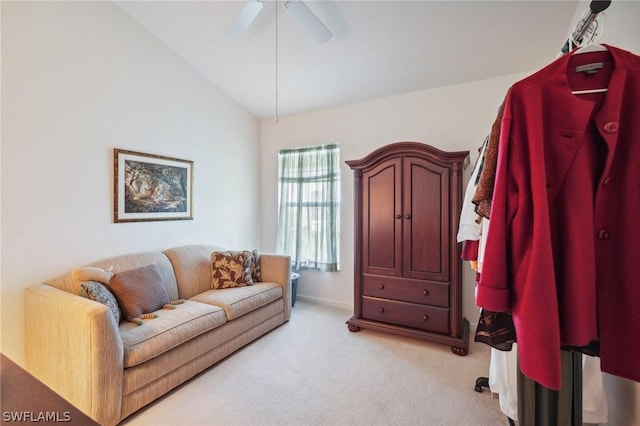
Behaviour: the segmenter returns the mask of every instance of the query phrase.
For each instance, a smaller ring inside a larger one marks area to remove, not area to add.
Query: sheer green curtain
[[[278,154],[279,182],[279,207],[276,252],[291,256],[294,270],[313,269],[323,271],[339,271],[339,228],[340,182],[339,148],[337,144],[325,145],[283,150]]]

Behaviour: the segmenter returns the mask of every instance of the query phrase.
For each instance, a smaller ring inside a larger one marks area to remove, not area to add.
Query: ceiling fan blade
[[[310,35],[313,39],[319,43],[325,43],[334,35],[320,20],[301,0],[293,0],[291,1],[286,1],[283,5],[293,19],[297,22],[300,27]]]
[[[226,35],[231,38],[237,38],[241,37],[253,22],[264,6],[265,0],[251,0],[246,3],[241,12],[232,25],[227,29]]]

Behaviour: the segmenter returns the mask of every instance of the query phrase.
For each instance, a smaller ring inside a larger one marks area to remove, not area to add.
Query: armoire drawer
[[[364,282],[363,295],[380,298],[396,300],[427,305],[449,308],[449,284],[445,283],[384,276],[363,274]]]
[[[406,326],[419,329],[443,333],[449,333],[449,310],[447,309],[417,304],[370,297],[364,297],[362,300],[362,314],[364,318],[371,320]]]

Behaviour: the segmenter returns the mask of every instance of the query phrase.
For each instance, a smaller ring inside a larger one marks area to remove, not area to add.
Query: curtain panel
[[[279,205],[276,253],[289,255],[292,259],[293,270],[310,269],[330,272],[339,270],[339,231],[340,181],[339,148],[337,144],[325,145],[283,150],[279,152],[278,159],[279,191],[278,189]]]

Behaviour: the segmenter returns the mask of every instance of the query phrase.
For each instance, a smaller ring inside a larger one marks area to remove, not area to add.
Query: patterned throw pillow
[[[216,289],[239,287],[253,284],[251,273],[251,268],[248,262],[247,252],[241,251],[226,251],[224,252],[214,252],[211,254],[212,280],[211,288]]]
[[[162,280],[155,264],[139,268],[116,273],[110,282],[108,287],[115,296],[125,317],[129,322],[143,314],[150,313],[159,309],[170,302],[168,294],[162,283]]]
[[[262,282],[261,270],[260,263],[260,256],[258,250],[254,250],[252,251],[246,251],[247,255],[249,259],[249,263],[251,271],[251,274],[253,282]]]
[[[99,282],[95,281],[88,281],[81,284],[82,289],[87,293],[89,299],[99,302],[107,306],[113,314],[117,324],[121,321],[121,311],[115,296],[108,290],[106,286]]]

